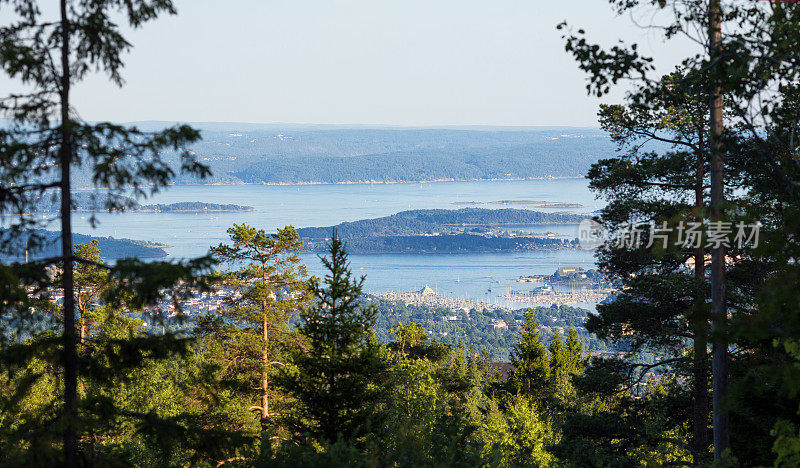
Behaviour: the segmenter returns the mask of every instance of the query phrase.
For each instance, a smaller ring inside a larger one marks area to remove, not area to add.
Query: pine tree
[[[93,240],[88,244],[80,244],[75,246],[74,253],[75,257],[87,261],[79,263],[75,266],[75,292],[76,306],[79,316],[79,342],[82,346],[86,342],[87,334],[92,334],[92,328],[100,318],[101,309],[96,302],[100,300],[104,290],[109,287],[109,273],[104,267],[105,262],[101,258],[97,240]]]
[[[0,98],[0,114],[8,119],[0,130],[0,216],[14,221],[0,232],[0,251],[18,259],[24,250],[36,251],[44,240],[35,228],[46,227],[51,220],[34,215],[38,203],[46,196],[60,201],[60,253],[56,257],[23,264],[1,265],[2,317],[4,352],[14,349],[13,358],[4,362],[9,369],[27,366],[35,356],[47,355],[51,365],[60,368],[61,396],[41,423],[48,430],[24,430],[5,439],[30,435],[46,438],[58,432],[63,440],[60,460],[49,449],[52,445],[42,442],[36,456],[70,467],[77,466],[83,438],[81,418],[99,408],[79,399],[78,386],[82,372],[95,377],[122,373],[121,364],[138,366],[128,359],[160,350],[177,350],[180,344],[169,336],[128,342],[129,347],[107,344],[103,359],[87,355],[80,363],[78,357],[79,331],[76,323],[75,264],[93,262],[74,255],[71,222],[73,181],[80,176],[105,194],[105,208],[117,211],[128,207],[125,195],[141,198],[166,186],[177,171],[202,177],[210,173],[186,147],[199,139],[199,133],[188,126],[179,126],[153,133],[105,122],[95,123],[81,121],[71,94],[71,88],[95,71],[105,74],[113,84],[122,85],[123,54],[132,47],[120,31],[120,21],[135,28],[164,14],[176,13],[171,0],[103,0],[88,2],[59,0],[55,19],[41,10],[36,0],[0,0],[3,22],[0,28],[0,68],[21,85],[22,92]],[[180,264],[163,262],[144,263],[134,260],[120,260],[113,266],[94,264],[118,280],[103,302],[108,303],[131,299],[133,309],[168,297],[177,283],[190,288],[199,272],[209,267],[207,259]],[[7,342],[6,328],[37,330],[41,315],[31,311],[30,289],[35,296],[56,286],[64,293],[59,341],[49,338],[27,343],[23,332]],[[54,284],[46,272],[53,265],[60,265],[59,284]],[[15,398],[22,398],[31,386],[19,386]],[[117,354],[124,350],[128,357]]]
[[[658,77],[652,58],[644,56],[635,43],[604,48],[587,40],[583,29],[566,35],[566,48],[589,75],[588,91],[602,97],[620,80],[630,79],[638,83],[627,96],[625,109],[607,113],[613,106],[601,110],[623,141],[631,141],[630,158],[619,157],[616,164],[600,164],[593,169],[593,185],[614,195],[601,217],[608,227],[626,221],[698,221],[753,222],[746,214],[761,211],[769,221],[782,217],[783,207],[772,212],[777,198],[791,205],[797,200],[796,165],[788,163],[787,154],[796,154],[796,112],[788,121],[781,118],[782,109],[800,77],[798,22],[800,10],[795,2],[667,1],[662,2],[614,0],[610,3],[619,14],[636,14],[643,9],[664,11],[664,15],[650,14],[653,28],[662,31],[666,40],[690,36],[697,48],[685,57],[677,74]],[[758,319],[759,292],[773,262],[782,263],[779,255],[752,260],[753,251],[718,245],[704,249],[711,252],[711,284],[705,284],[705,250],[657,255],[634,248],[628,255],[611,248],[601,252],[601,263],[625,286],[615,302],[598,307],[600,315],[586,324],[590,331],[640,349],[649,347],[665,359],[655,365],[639,362],[639,379],[653,366],[667,372],[687,373],[691,379],[692,403],[692,448],[695,464],[704,463],[708,453],[708,343],[714,347],[712,368],[714,456],[720,460],[736,434],[727,413],[742,411],[745,420],[752,397],[732,403],[728,389],[728,354],[734,339],[736,348],[753,346],[749,351],[733,355],[732,376],[747,370],[734,368],[747,363],[741,356],[762,356],[765,349],[741,339]],[[745,426],[733,453],[754,453],[753,428]],[[759,199],[762,211],[741,200],[748,193],[773,194]],[[694,256],[694,279],[689,278],[684,260]],[[664,143],[663,148],[645,148],[652,140]],[[730,334],[741,322],[750,324]],[[702,303],[710,298],[712,307]]]
[[[672,226],[701,222],[707,217],[707,167],[709,160],[707,100],[695,77],[678,70],[656,82],[641,86],[630,98],[626,106],[601,106],[601,124],[620,146],[618,157],[602,160],[590,170],[591,187],[608,198],[610,202],[599,218],[612,231],[617,232],[628,223],[649,223]],[[646,347],[661,354],[664,361],[663,369],[671,370],[680,361],[692,359],[691,374],[693,397],[693,444],[697,458],[701,458],[708,448],[708,386],[709,362],[707,347],[709,336],[708,284],[705,275],[706,250],[702,244],[692,249],[675,245],[681,241],[672,234],[665,249],[663,240],[646,238],[641,246],[632,249],[620,244],[618,237],[612,238],[600,252],[600,266],[626,291],[612,304],[603,304],[598,309],[599,315],[587,322],[587,328],[602,337],[632,344],[628,349],[634,353]],[[696,351],[692,356],[685,352],[687,337]],[[651,140],[666,145],[667,150],[657,151]],[[692,271],[685,267],[690,260],[696,266]],[[649,370],[653,367],[639,367],[631,371]]]
[[[237,267],[234,271],[221,272],[215,275],[216,281],[229,292],[225,306],[199,321],[198,333],[205,336],[221,349],[219,358],[225,371],[221,379],[244,388],[243,392],[257,395],[248,406],[248,410],[259,412],[262,430],[266,430],[273,422],[276,405],[274,401],[277,396],[282,402],[283,397],[276,394],[271,381],[277,372],[276,367],[288,365],[288,353],[292,345],[293,336],[289,329],[290,320],[308,300],[305,266],[301,264],[300,254],[302,243],[291,225],[270,234],[244,224],[235,224],[227,230],[231,243],[211,248],[212,255],[221,262]]]
[[[301,311],[302,322],[298,327],[298,332],[305,339],[304,351],[295,353],[293,371],[284,373],[281,380],[284,388],[294,399],[291,412],[285,420],[300,438],[331,443],[341,438],[346,441],[356,441],[380,424],[379,404],[383,391],[379,381],[383,368],[373,330],[377,311],[372,304],[366,304],[361,296],[364,277],[353,279],[344,245],[334,231],[329,247],[329,258],[321,258],[327,273],[322,281],[315,277],[309,281],[309,288],[312,293],[313,303]]]

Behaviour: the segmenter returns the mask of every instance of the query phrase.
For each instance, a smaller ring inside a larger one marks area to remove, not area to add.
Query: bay
[[[238,213],[97,213],[98,225],[94,230],[89,224],[89,213],[74,213],[73,218],[74,232],[151,241],[170,245],[165,249],[172,259],[197,257],[206,253],[210,247],[226,240],[226,229],[234,223],[245,223],[270,231],[290,224],[296,227],[326,226],[348,221],[385,216],[409,209],[455,209],[467,207],[532,209],[536,211],[590,213],[602,207],[604,203],[594,198],[585,179],[553,179],[549,180],[454,182],[391,184],[281,185],[196,185],[172,186],[148,199],[147,203],[172,203],[188,201],[253,206],[255,211]],[[590,269],[594,264],[592,251],[561,250],[536,252],[493,254],[351,255],[351,263],[355,274],[366,275],[365,292],[402,292],[418,290],[428,285],[443,295],[511,306],[502,298],[509,290],[527,290],[535,286],[514,281],[520,276],[552,273],[558,266],[579,266]],[[576,237],[576,226],[540,225],[526,228],[538,232],[555,232],[570,238]],[[304,261],[313,275],[323,271],[316,255],[304,255]],[[525,201],[580,204],[581,208],[542,207]],[[503,204],[492,202],[511,201]]]

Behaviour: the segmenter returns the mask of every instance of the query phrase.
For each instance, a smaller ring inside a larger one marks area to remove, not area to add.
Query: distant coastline
[[[461,179],[431,179],[409,180],[391,180],[351,181],[327,182],[315,181],[293,182],[255,182],[233,181],[229,182],[217,181],[206,183],[199,182],[193,183],[188,182],[172,183],[167,186],[195,187],[214,186],[248,186],[252,185],[265,186],[306,186],[329,185],[333,186],[338,185],[362,185],[379,184],[383,185],[404,184],[429,184],[469,182],[501,182],[524,181],[571,180],[585,179],[584,175],[578,176],[558,176],[538,177],[516,178],[483,178]],[[102,190],[92,187],[80,187],[76,190],[85,191],[98,191]]]
[[[234,186],[253,185],[276,186],[298,186],[321,185],[340,185],[403,184],[448,183],[459,182],[495,182],[518,181],[565,180],[585,179],[584,175],[578,176],[560,176],[538,177],[514,178],[483,178],[461,179],[431,179],[409,180],[380,180],[358,181],[323,182],[317,181],[293,182],[222,182],[200,183],[187,183],[169,184],[176,186]]]
[[[255,128],[245,125],[241,128],[224,130],[218,125],[203,129],[203,139],[186,148],[212,172],[207,179],[198,180],[188,174],[177,174],[174,185],[234,185],[255,184],[283,186],[326,185],[403,184],[462,182],[501,182],[537,180],[581,179],[597,161],[617,151],[616,145],[602,129],[557,127],[517,129],[510,131],[483,129],[402,128],[292,127],[273,127]],[[75,178],[76,186],[89,187],[92,183],[91,171],[77,171]],[[166,154],[171,158],[178,154]]]

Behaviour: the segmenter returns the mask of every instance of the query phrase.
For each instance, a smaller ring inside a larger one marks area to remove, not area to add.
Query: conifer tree
[[[302,244],[294,228],[287,226],[273,234],[242,224],[235,224],[227,230],[231,243],[220,245],[211,249],[215,258],[238,269],[218,273],[215,280],[230,292],[226,298],[226,304],[214,315],[200,319],[198,333],[211,339],[222,349],[220,359],[225,370],[224,380],[245,388],[245,392],[258,397],[252,398],[248,410],[259,412],[261,428],[266,431],[272,420],[277,406],[273,400],[276,396],[271,381],[277,372],[276,366],[288,366],[288,352],[291,346],[290,320],[307,301],[306,270],[299,256]]]
[[[568,332],[567,343],[568,368],[570,372],[579,372],[581,367],[583,348],[583,344],[579,337],[576,329],[571,327]]]
[[[88,263],[79,262],[75,267],[75,292],[76,306],[79,317],[79,342],[82,346],[86,342],[87,334],[92,334],[92,328],[99,318],[100,308],[98,302],[101,298],[103,291],[109,287],[109,273],[104,267],[105,262],[101,258],[97,240],[93,240],[88,244],[80,244],[75,246],[74,253],[75,257]]]
[[[797,200],[797,184],[792,180],[795,169],[782,155],[796,152],[796,139],[777,129],[782,108],[800,76],[797,27],[800,10],[795,2],[673,1],[610,1],[617,14],[633,14],[645,10],[660,10],[664,15],[650,15],[653,28],[663,32],[665,40],[690,36],[697,48],[682,61],[678,75],[658,77],[652,58],[644,56],[636,44],[602,47],[587,41],[584,29],[566,34],[566,48],[589,75],[588,91],[601,97],[620,81],[630,79],[637,83],[627,96],[625,108],[603,107],[600,117],[622,132],[611,133],[621,141],[637,142],[629,146],[631,158],[618,157],[617,164],[598,164],[591,175],[595,187],[613,194],[601,218],[610,225],[625,221],[694,221],[753,222],[744,214],[753,210],[741,201],[741,196],[767,180],[777,198]],[[601,264],[618,276],[625,289],[614,302],[599,307],[600,314],[586,325],[602,337],[617,337],[621,342],[657,350],[664,359],[653,366],[668,372],[689,372],[692,385],[692,451],[696,464],[705,462],[708,450],[708,344],[713,345],[713,411],[714,457],[721,460],[733,435],[727,413],[738,410],[728,395],[728,357],[732,337],[730,325],[760,314],[754,307],[769,259],[751,262],[752,251],[715,245],[708,248],[657,255],[634,249],[628,253],[601,251]],[[733,451],[752,452],[753,436],[747,435]],[[712,251],[710,286],[704,276],[705,256]],[[684,261],[694,256],[694,281],[690,278]],[[645,142],[661,141],[666,147],[647,150]],[[652,364],[639,363],[640,379]],[[759,201],[768,212],[775,199]],[[755,347],[747,355],[761,355]]]
[[[334,232],[329,245],[329,257],[320,257],[327,272],[324,279],[312,278],[308,285],[313,297],[313,303],[301,311],[302,322],[298,327],[298,331],[305,341],[303,350],[294,355],[294,370],[282,374],[282,385],[294,399],[291,412],[285,420],[301,439],[332,443],[341,438],[346,441],[356,441],[380,424],[379,404],[383,391],[379,381],[383,367],[372,329],[377,311],[373,304],[366,304],[361,296],[364,277],[356,279],[351,272],[344,244]]]
[[[555,332],[548,348],[550,359],[549,364],[551,384],[555,397],[565,397],[568,393],[570,385],[571,372],[568,351],[564,346],[560,333]]]
[[[539,336],[538,325],[535,320],[535,312],[530,309],[525,312],[525,320],[520,337],[511,354],[511,363],[514,369],[509,379],[512,388],[535,401],[540,402],[547,400],[551,394],[551,374],[550,363],[546,349]]]
[[[591,187],[611,201],[599,218],[613,232],[624,232],[629,223],[650,223],[654,226],[676,226],[703,222],[707,217],[707,201],[709,151],[707,115],[708,107],[703,88],[697,84],[697,77],[678,70],[656,82],[643,85],[629,99],[627,105],[601,106],[600,116],[602,125],[619,145],[620,151],[617,157],[602,160],[590,169]],[[637,248],[629,248],[615,236],[598,252],[601,268],[626,291],[612,304],[603,304],[598,309],[599,315],[587,322],[587,328],[603,337],[630,343],[629,351],[638,352],[644,346],[661,353],[666,370],[681,360],[692,360],[691,375],[693,398],[693,445],[698,457],[708,449],[708,387],[709,361],[707,349],[709,336],[708,284],[705,275],[706,250],[703,244],[688,248],[680,247],[676,229],[667,242],[646,236]],[[631,371],[650,370],[649,363],[632,361],[633,365],[648,364]],[[696,352],[690,355],[684,351],[687,338]],[[686,268],[687,261],[696,266],[693,270]]]
[[[0,233],[1,252],[18,258],[25,248],[36,249],[44,240],[33,228],[46,227],[54,220],[34,215],[38,203],[44,196],[59,200],[59,256],[25,264],[2,265],[3,325],[19,328],[40,318],[31,312],[27,290],[42,291],[55,286],[63,290],[63,324],[60,329],[60,341],[45,339],[25,348],[16,347],[10,367],[23,365],[44,348],[58,346],[58,354],[48,354],[63,372],[61,399],[52,408],[47,434],[58,432],[62,435],[62,459],[50,462],[72,467],[78,464],[81,437],[78,386],[80,371],[97,375],[115,371],[107,365],[121,348],[109,346],[104,360],[78,360],[78,329],[75,318],[75,263],[92,263],[73,254],[71,214],[73,182],[79,176],[107,195],[105,209],[118,210],[126,209],[126,194],[139,199],[166,186],[177,171],[202,177],[210,173],[186,147],[200,138],[198,132],[184,125],[157,132],[147,132],[106,122],[92,123],[81,121],[71,93],[73,87],[95,71],[106,75],[113,84],[122,85],[123,54],[132,47],[123,35],[119,22],[137,28],[163,14],[175,14],[175,8],[171,0],[102,0],[89,2],[59,0],[54,18],[44,13],[35,0],[0,0],[0,68],[11,78],[22,84],[22,91],[0,98],[0,115],[8,119],[0,131],[0,215],[14,222]],[[144,264],[135,260],[121,260],[107,270],[116,278],[116,294],[110,294],[106,302],[129,296],[122,290],[135,292],[134,301],[141,305],[164,298],[169,288],[180,282],[188,287],[199,272],[210,265],[205,259],[184,264],[156,263]],[[45,268],[58,264],[61,268],[60,284],[51,283]],[[156,348],[154,340],[139,344],[139,350]],[[131,357],[137,356],[136,349],[127,349]],[[176,347],[161,340],[168,349]],[[26,392],[24,385],[16,390]]]

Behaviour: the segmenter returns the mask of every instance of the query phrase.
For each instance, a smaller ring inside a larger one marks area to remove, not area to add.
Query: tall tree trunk
[[[262,335],[263,339],[262,358],[262,377],[261,400],[261,421],[262,429],[266,430],[266,425],[268,420],[269,414],[268,400],[269,380],[268,372],[269,368],[269,336],[267,314],[266,305],[264,305],[263,312],[263,324]]]
[[[269,382],[269,348],[268,309],[266,299],[262,298],[261,303],[261,308],[263,316],[262,333],[263,344],[262,351],[261,413],[261,421],[262,430],[266,431],[269,415],[269,404],[268,400]],[[268,282],[267,267],[267,261],[262,261],[261,269],[263,285],[265,288]]]
[[[64,412],[65,420],[63,444],[64,465],[69,468],[77,466],[77,438],[76,434],[78,358],[76,348],[76,336],[73,265],[72,254],[71,203],[71,188],[70,173],[72,158],[72,144],[69,111],[70,73],[69,60],[70,38],[70,24],[68,20],[67,4],[66,0],[60,0],[61,32],[61,60],[60,95],[61,116],[59,158],[61,173],[60,189],[61,203],[60,209],[63,273],[62,287],[64,293],[63,354],[64,376]]]
[[[725,274],[725,247],[720,245],[712,250],[711,280],[713,311],[712,330],[714,334],[712,367],[713,405],[713,435],[715,459],[720,459],[723,452],[730,447],[729,421],[728,412],[726,407],[728,391],[728,344],[725,338],[727,317]],[[711,0],[709,4],[709,24],[710,54],[714,83],[714,88],[710,101],[711,112],[710,117],[712,158],[711,179],[711,190],[712,220],[717,221],[721,220],[724,200],[724,159],[722,143],[722,135],[724,130],[723,113],[723,94],[719,72],[714,72],[719,66],[721,42],[721,0]]]
[[[84,345],[85,343],[85,329],[86,331],[85,319],[82,311],[81,313],[81,317],[79,323],[80,330],[79,335],[79,341],[80,345]]]
[[[697,294],[694,306],[693,332],[694,336],[693,391],[693,413],[692,417],[693,431],[692,451],[695,466],[701,465],[705,454],[708,448],[708,361],[707,344],[708,321],[706,309],[707,305],[705,289],[701,287]],[[702,223],[704,202],[704,169],[705,159],[701,152],[697,156],[695,202],[696,220]],[[698,286],[705,284],[705,251],[702,245],[694,252],[695,262],[695,276]],[[701,142],[700,147],[704,147]]]

